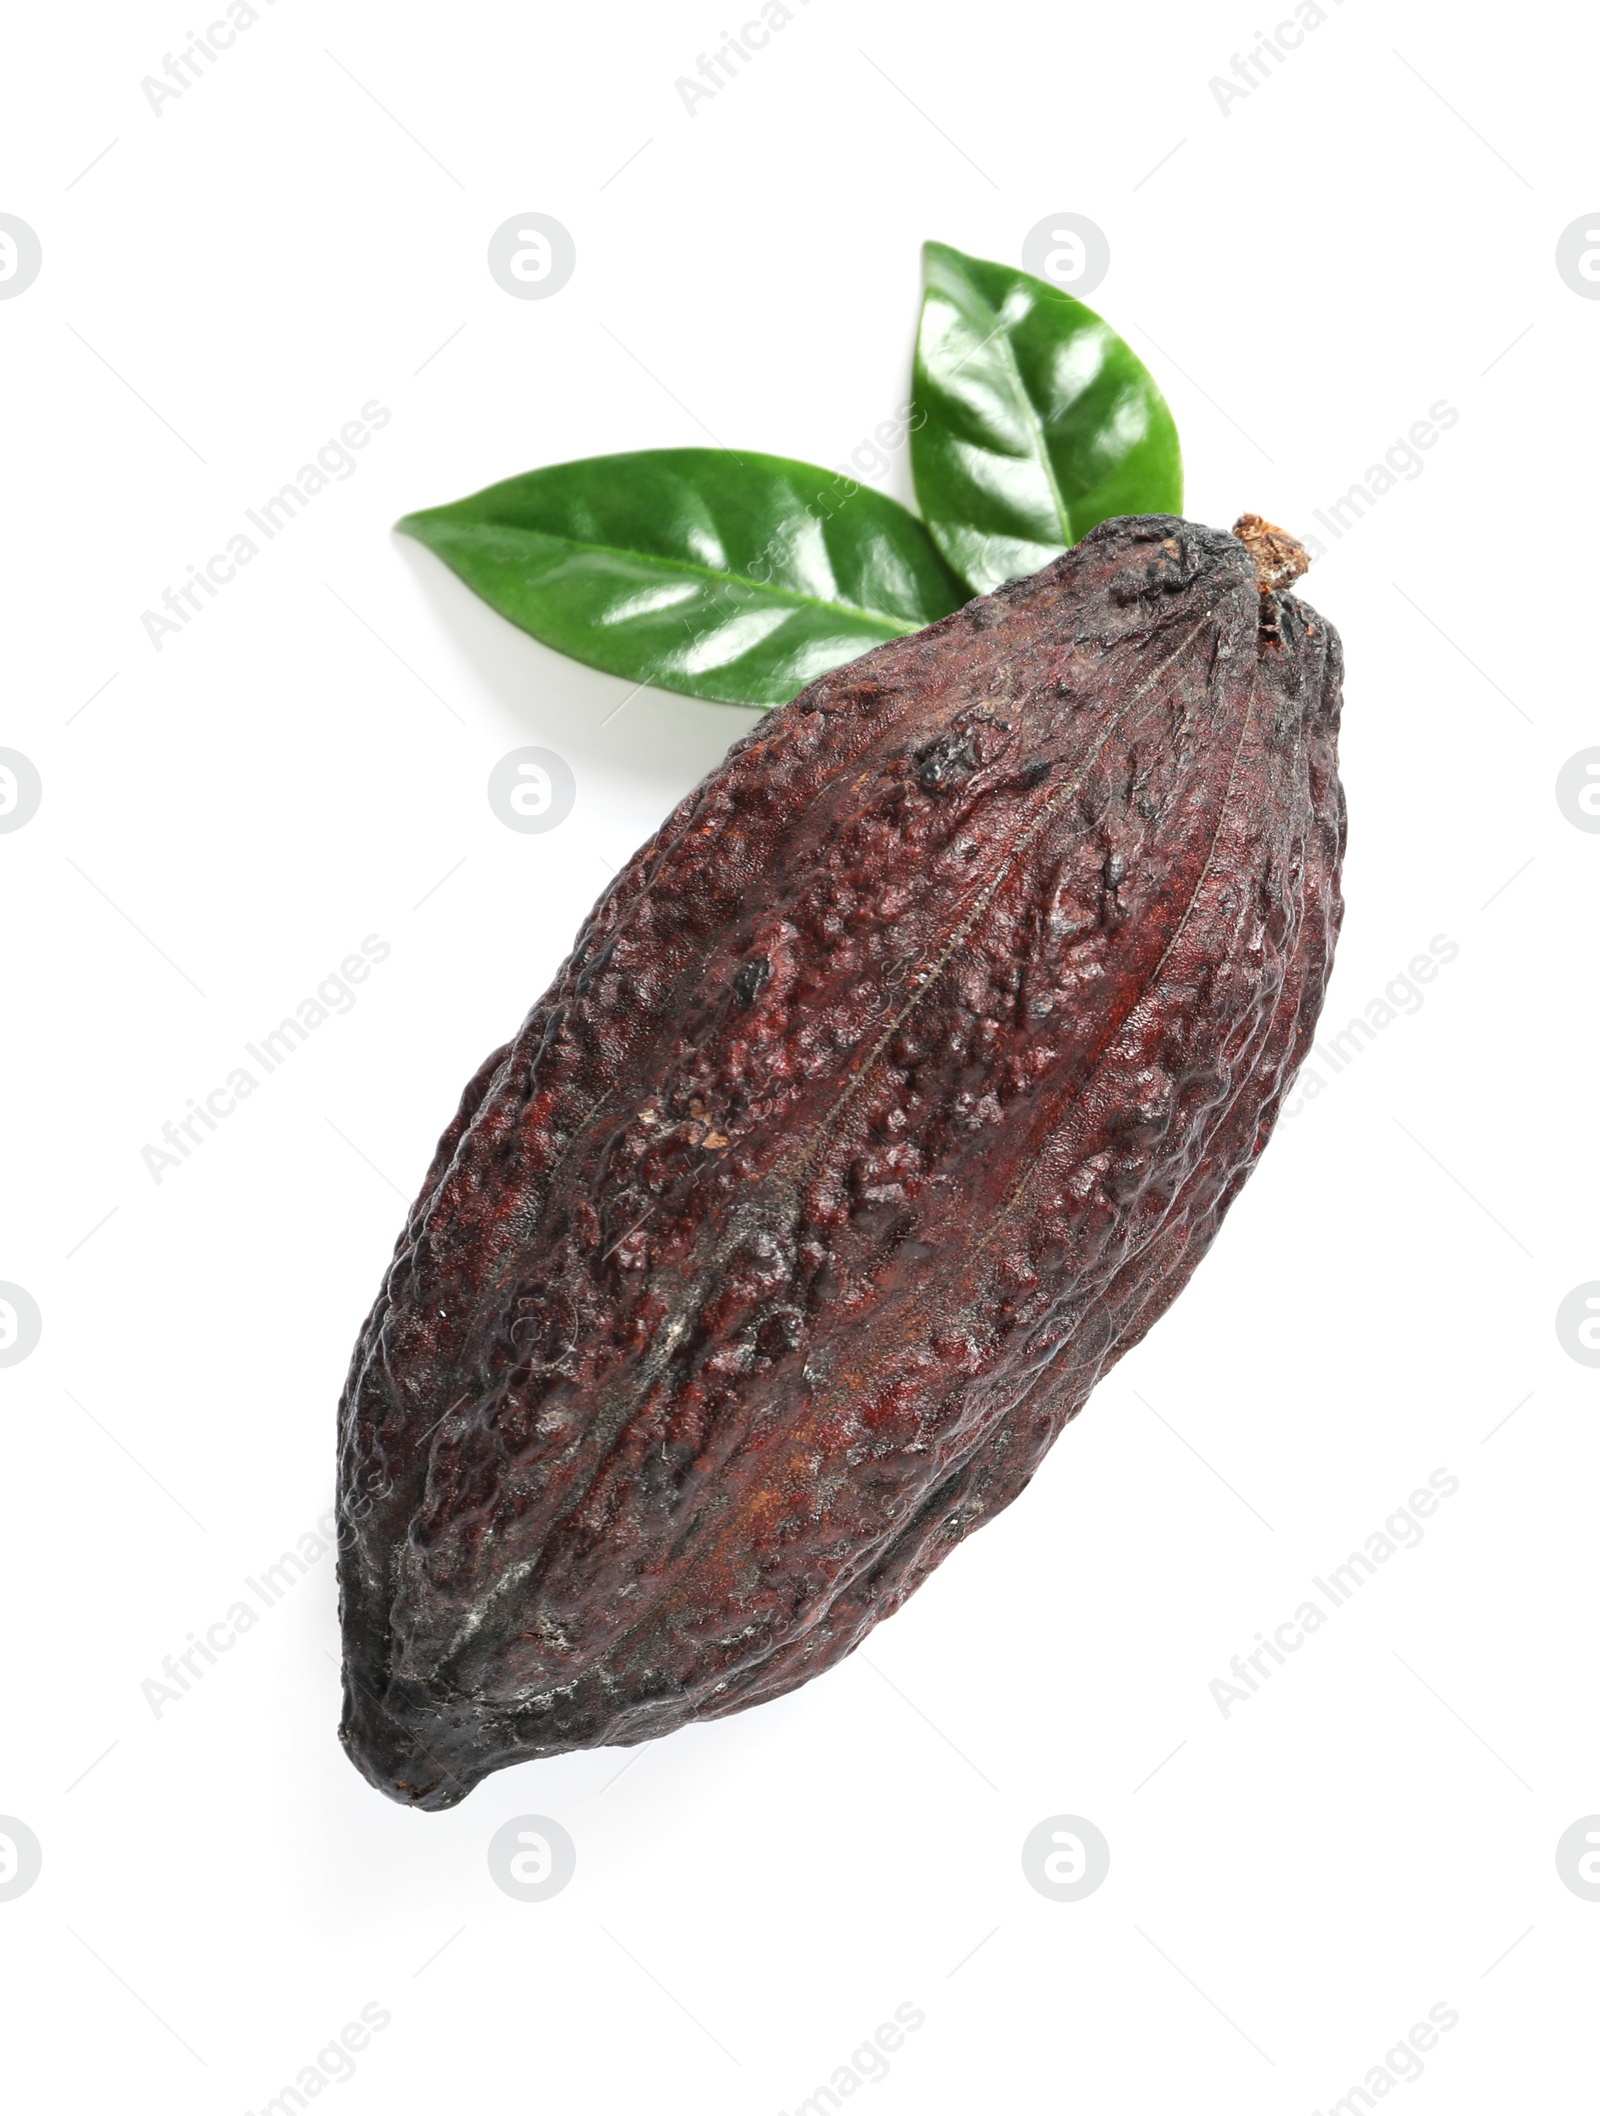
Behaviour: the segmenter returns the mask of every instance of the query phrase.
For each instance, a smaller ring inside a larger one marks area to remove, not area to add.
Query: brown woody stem
[[[1259,588],[1263,595],[1289,587],[1308,570],[1311,560],[1303,545],[1291,535],[1254,513],[1240,515],[1231,532],[1248,550],[1255,564]]]

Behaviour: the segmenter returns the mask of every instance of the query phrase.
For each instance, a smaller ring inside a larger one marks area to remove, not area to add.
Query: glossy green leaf
[[[1173,417],[1152,378],[1128,345],[1085,304],[1025,272],[930,242],[924,248],[925,295],[915,359],[912,458],[918,503],[935,540],[953,567],[978,592],[1036,571],[1107,517],[1182,510],[1181,458]]]
[[[775,456],[686,447],[612,455],[555,465],[505,481],[459,502],[409,515],[396,526],[426,544],[499,613],[550,646],[616,675],[721,702],[768,707],[787,701],[815,677],[890,639],[917,631],[968,599],[920,522],[896,501],[815,466]]]

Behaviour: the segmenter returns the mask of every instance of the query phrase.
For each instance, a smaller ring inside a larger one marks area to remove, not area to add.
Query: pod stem
[[[1255,565],[1260,592],[1264,595],[1289,587],[1308,570],[1311,560],[1303,545],[1287,532],[1254,513],[1245,513],[1238,518],[1231,532],[1247,549]]]

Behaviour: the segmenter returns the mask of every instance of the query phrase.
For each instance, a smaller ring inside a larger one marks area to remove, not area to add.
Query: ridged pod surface
[[[363,1774],[396,1800],[445,1809],[495,1768],[577,1748],[639,1741],[779,1695],[843,1657],[976,1527],[1014,1499],[1107,1367],[1142,1337],[1188,1279],[1262,1148],[1313,1033],[1337,928],[1344,813],[1335,760],[1342,652],[1332,627],[1276,584],[1301,570],[1263,541],[1159,515],[1109,521],[1047,568],[822,678],[739,742],[602,896],[550,991],[472,1080],[435,1156],[355,1353],[340,1413],[344,1743]]]

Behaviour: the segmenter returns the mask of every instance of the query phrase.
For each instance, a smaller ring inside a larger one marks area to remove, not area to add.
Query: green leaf
[[[924,246],[925,294],[915,359],[912,458],[918,505],[945,558],[979,592],[1037,570],[1109,516],[1182,510],[1181,458],[1173,417],[1151,376],[1126,343],[1085,304],[1027,273],[931,242]]]
[[[407,516],[396,526],[429,546],[498,612],[545,643],[614,675],[721,702],[767,707],[786,702],[814,678],[883,642],[921,629],[969,599],[918,520],[894,500],[818,467],[775,456],[686,447],[611,455],[551,466],[496,484],[467,499]]]

